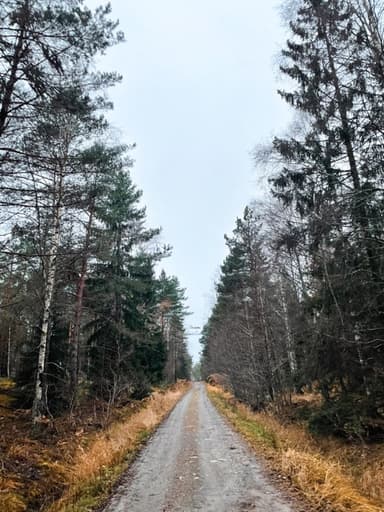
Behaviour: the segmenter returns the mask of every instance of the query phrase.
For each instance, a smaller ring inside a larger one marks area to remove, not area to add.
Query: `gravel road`
[[[191,511],[214,512],[244,512],[248,511],[269,512],[294,512],[292,506],[284,499],[265,475],[259,463],[240,437],[229,426],[216,410],[209,400],[202,384],[196,383],[175,408],[169,417],[162,425],[125,476],[103,512],[187,512]]]

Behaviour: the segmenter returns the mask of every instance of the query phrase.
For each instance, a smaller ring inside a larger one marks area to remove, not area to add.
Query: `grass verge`
[[[266,459],[270,467],[289,479],[292,483],[316,510],[323,512],[384,512],[384,449],[382,445],[370,446],[351,444],[331,438],[316,438],[308,432],[303,424],[295,423],[285,423],[275,415],[267,412],[255,413],[247,406],[235,400],[233,396],[221,388],[208,385],[208,393],[213,403],[222,414],[227,417],[236,430],[243,435],[254,450]]]
[[[112,424],[109,428],[95,436],[86,448],[78,452],[74,459],[68,475],[68,487],[61,498],[54,504],[48,508],[46,512],[89,512],[101,504],[109,495],[116,482],[132,461],[143,444],[170,412],[188,388],[188,384],[181,384],[165,392],[156,390],[146,402],[145,407],[125,420]]]
[[[37,438],[31,431],[30,414],[26,411],[7,410],[7,414],[0,415],[0,511],[15,512],[37,511],[52,512],[89,512],[98,508],[109,495],[121,475],[128,467],[145,441],[170,412],[189,387],[189,383],[180,383],[166,390],[156,390],[148,398],[138,402],[133,402],[112,412],[112,419],[107,427],[102,426],[102,415],[92,408],[80,410],[77,419],[65,417],[54,420],[54,424],[47,424]]]

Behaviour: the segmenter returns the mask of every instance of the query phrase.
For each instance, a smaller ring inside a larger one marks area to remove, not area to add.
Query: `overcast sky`
[[[289,121],[289,110],[277,95],[278,81],[276,57],[285,39],[278,8],[279,0],[117,0],[111,0],[113,15],[120,20],[120,27],[125,32],[126,42],[112,49],[98,64],[101,69],[119,71],[124,77],[123,83],[109,93],[116,107],[109,119],[119,129],[124,142],[138,144],[133,156],[136,162],[133,177],[136,183],[144,192],[143,200],[147,207],[149,225],[163,227],[162,239],[173,246],[173,256],[162,263],[168,274],[176,275],[187,290],[188,304],[193,314],[188,319],[188,327],[202,327],[208,317],[214,294],[214,281],[226,252],[223,234],[233,230],[236,217],[240,215],[248,202],[262,193],[250,153],[255,145],[267,141],[286,127]],[[197,335],[190,335],[190,353],[196,361],[200,349]],[[88,0],[88,5],[94,6],[104,2]]]

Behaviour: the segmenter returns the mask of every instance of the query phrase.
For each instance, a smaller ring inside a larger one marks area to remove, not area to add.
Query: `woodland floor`
[[[312,509],[321,512],[384,512],[384,444],[379,442],[370,443],[328,435],[311,434],[307,422],[301,418],[308,409],[315,410],[319,405],[319,396],[314,393],[293,396],[290,405],[257,412],[237,400],[221,387],[208,385],[208,395],[217,408],[228,420],[233,428],[240,433],[257,456],[261,458],[274,477],[291,491],[297,491],[305,500]]]
[[[107,403],[96,401],[84,406],[73,415],[46,421],[34,433],[31,427],[31,410],[15,409],[13,396],[12,383],[2,378],[0,385],[0,512],[77,511],[94,510],[109,493],[120,474],[129,464],[136,454],[141,445],[168,413],[188,388],[187,383],[181,383],[171,389],[155,391],[149,398],[141,401],[131,401],[123,406],[112,408],[107,415]]]
[[[1,407],[0,424],[0,496],[7,511],[40,510],[61,496],[66,486],[66,465],[70,464],[78,450],[84,448],[92,435],[102,430],[104,426],[105,413],[102,403],[95,402],[87,408],[82,408],[81,413],[72,418],[68,417],[46,422],[35,435],[31,431],[30,410],[14,409],[11,406],[12,397],[5,401],[6,394],[2,394],[2,402],[6,401],[8,405]],[[120,415],[132,414],[140,408],[140,402],[133,402],[124,411],[114,410],[110,421],[117,420]]]

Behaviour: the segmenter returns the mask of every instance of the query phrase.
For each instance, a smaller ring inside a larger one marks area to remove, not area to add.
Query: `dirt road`
[[[196,383],[176,407],[170,416],[159,429],[137,460],[132,466],[106,508],[104,512],[187,512],[191,511],[214,512],[244,512],[248,511],[269,512],[293,512],[294,510],[280,495],[264,474],[257,460],[237,434],[233,432],[208,399],[203,385]]]

